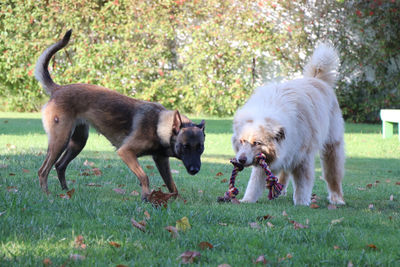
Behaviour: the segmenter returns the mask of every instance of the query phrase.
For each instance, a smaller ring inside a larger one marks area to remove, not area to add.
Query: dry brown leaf
[[[30,171],[30,170],[22,168],[22,171],[25,173],[29,173]]]
[[[9,176],[15,176],[17,174],[13,173],[9,173]]]
[[[51,260],[49,258],[45,258],[43,261],[43,265],[46,266],[48,266],[52,264]]]
[[[139,196],[140,195],[139,192],[135,191],[134,189],[130,194],[132,196]]]
[[[18,190],[16,186],[8,186],[7,189],[8,193],[9,192],[15,193],[19,191]]]
[[[134,218],[131,218],[131,222],[133,226],[144,232],[145,232],[145,227],[141,224],[137,222]]]
[[[75,260],[73,261],[84,260],[85,258],[85,256],[83,255],[75,254],[71,254],[70,257],[70,259]]]
[[[223,175],[223,173],[221,172],[219,172],[215,175],[218,177]]]
[[[84,166],[88,166],[93,167],[95,165],[94,162],[91,162],[87,160],[85,160],[83,164]]]
[[[282,215],[283,216],[288,216],[288,215],[285,210],[284,212],[283,210]]]
[[[232,198],[231,201],[232,204],[240,204],[240,201],[236,198]]]
[[[271,222],[267,222],[267,225],[269,228],[273,228],[274,226]]]
[[[66,195],[67,194],[69,198],[73,198],[72,197],[75,192],[75,189],[74,188],[72,189],[68,191],[67,191]]]
[[[225,178],[221,180],[221,183],[223,183],[227,182],[227,179]]]
[[[302,224],[297,222],[293,220],[290,220],[290,221],[294,226],[295,229],[304,229],[309,227],[306,225],[302,225]]]
[[[396,185],[400,185],[400,182],[396,182]]]
[[[210,249],[214,248],[213,247],[213,245],[211,243],[203,241],[204,242],[200,242],[198,245],[201,250]]]
[[[261,221],[264,220],[268,220],[274,217],[268,214],[263,216],[259,216],[258,215],[257,220]]]
[[[86,169],[84,170],[78,175],[83,176],[90,176],[91,174],[89,169]]]
[[[319,207],[320,206],[314,203],[310,205],[310,208],[313,209],[318,209]]]
[[[225,263],[223,264],[218,265],[218,267],[232,267],[228,264]]]
[[[192,263],[198,259],[202,255],[199,252],[195,251],[187,251],[183,253],[178,257],[181,258],[181,262],[185,264],[188,263]]]
[[[154,205],[152,206],[158,207],[162,206],[166,207],[167,205],[167,203],[171,197],[176,196],[176,193],[163,193],[160,188],[158,191],[154,190],[151,193],[148,197],[148,201]]]
[[[178,229],[176,227],[172,226],[168,226],[164,228],[171,233],[171,237],[174,238],[180,237],[179,236]]]
[[[153,170],[154,168],[154,166],[150,165],[146,165],[146,168],[150,170]]]
[[[75,248],[86,249],[86,244],[84,244],[84,237],[82,235],[78,235],[75,239]]]
[[[264,255],[260,255],[254,262],[256,264],[260,263],[265,264],[267,264],[268,261],[266,259]]]
[[[98,168],[93,168],[92,171],[95,176],[101,176],[102,174],[101,170]]]
[[[368,207],[370,209],[374,209],[374,205],[373,204],[369,204]]]
[[[124,189],[118,188],[114,188],[113,191],[119,194],[125,194],[126,192],[126,190]]]
[[[115,266],[117,267],[129,267],[127,265],[119,264],[117,265]]]
[[[146,211],[144,211],[144,216],[145,214],[146,219],[150,219],[151,218],[150,214]]]
[[[109,244],[114,247],[118,248],[122,246],[120,244],[113,241],[110,241]]]
[[[371,184],[367,184],[366,187],[367,188],[369,189],[372,188],[373,185]]]
[[[378,250],[377,249],[376,245],[372,244],[368,244],[367,247],[374,250]]]
[[[288,253],[286,256],[287,259],[291,259],[293,257],[292,254]]]
[[[334,250],[336,250],[340,249],[340,247],[335,245],[333,246]]]

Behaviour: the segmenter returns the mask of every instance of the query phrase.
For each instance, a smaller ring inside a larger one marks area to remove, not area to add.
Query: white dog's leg
[[[289,182],[291,174],[289,172],[285,171],[281,171],[281,174],[280,172],[278,182],[283,185],[283,190],[282,188],[281,194],[282,196],[286,196],[287,192],[287,189]]]
[[[240,202],[244,202],[253,203],[257,201],[262,195],[266,188],[266,177],[264,171],[261,167],[252,167],[252,171],[245,193],[243,199],[240,200]]]
[[[310,156],[305,161],[293,170],[293,187],[294,191],[293,196],[293,200],[295,205],[306,205],[306,206],[310,205],[311,201],[312,190],[314,182],[314,158]]]

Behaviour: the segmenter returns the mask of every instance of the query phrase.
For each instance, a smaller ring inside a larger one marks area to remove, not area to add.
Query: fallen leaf
[[[30,171],[30,170],[22,168],[22,171],[25,173],[29,173]]]
[[[147,223],[145,220],[140,221],[138,223],[144,227],[146,227]]]
[[[306,225],[302,225],[302,224],[297,222],[293,220],[289,221],[293,224],[295,229],[304,229],[309,227]]]
[[[97,168],[93,168],[92,171],[95,176],[101,176],[102,174],[101,170]]]
[[[221,180],[221,183],[223,183],[227,182],[227,179],[225,178]]]
[[[254,262],[256,264],[258,263],[267,264],[268,261],[266,259],[264,255],[260,255]]]
[[[395,196],[391,195],[390,196],[389,200],[392,201],[393,201],[394,197]]]
[[[146,210],[144,213],[144,214],[146,218],[146,219],[150,219],[151,216],[150,215]]]
[[[138,192],[134,190],[129,194],[132,196],[139,196],[139,192]]]
[[[181,219],[176,221],[176,228],[181,231],[185,232],[187,230],[191,228],[191,226],[187,217],[186,216],[182,218]]]
[[[310,205],[310,208],[313,209],[318,209],[319,207],[319,205],[313,203],[313,204]]]
[[[176,196],[176,193],[163,193],[160,188],[158,191],[153,190],[149,196],[148,199],[148,201],[154,205],[156,207],[162,206],[166,207],[167,205],[168,200],[173,196]]]
[[[83,164],[84,166],[88,166],[92,167],[96,164],[93,162],[91,162],[87,160],[85,160]]]
[[[4,120],[3,123],[8,123],[8,120]]]
[[[77,248],[86,249],[86,245],[84,243],[84,237],[82,235],[78,235],[75,239],[75,248]]]
[[[366,188],[370,189],[368,188],[372,188],[373,185],[371,184],[367,184],[366,187]]]
[[[333,220],[331,222],[332,225],[340,223],[344,220],[344,217],[341,217],[341,218]]]
[[[232,204],[240,204],[240,201],[236,198],[232,198],[231,201]]]
[[[333,246],[334,250],[336,250],[340,249],[340,247],[335,245]]]
[[[249,224],[251,228],[256,229],[260,229],[260,227],[258,223],[256,222],[250,222]]]
[[[67,192],[68,197],[71,198],[72,198],[73,194],[75,193],[75,189],[74,188],[68,191]]]
[[[218,265],[218,267],[232,267],[228,264],[225,263],[223,264]]]
[[[201,250],[210,249],[214,248],[213,247],[213,245],[211,243],[203,241],[204,242],[200,242],[198,245]]]
[[[176,238],[179,237],[178,229],[176,227],[172,226],[168,226],[164,228],[171,233],[172,238]]]
[[[16,186],[8,186],[7,189],[8,193],[9,192],[15,193],[19,191],[18,190]]]
[[[368,207],[370,209],[374,209],[374,205],[373,204],[369,204]]]
[[[293,257],[289,252],[286,256],[286,258],[291,259]]]
[[[288,215],[285,210],[284,212],[283,210],[282,215],[283,216],[288,216]]]
[[[145,227],[141,224],[137,222],[137,221],[132,218],[131,217],[131,222],[133,226],[144,232],[145,232]]]
[[[114,188],[113,191],[119,194],[125,194],[126,192],[126,190],[124,189],[118,188]]]
[[[354,266],[352,262],[353,261],[349,261],[347,265],[347,267],[353,267]]]
[[[97,187],[102,187],[102,185],[93,183],[88,183],[90,184],[86,184],[86,186]]]
[[[48,266],[52,264],[51,260],[49,258],[45,258],[43,261],[43,265],[46,266]]]
[[[396,185],[400,185],[400,182],[396,182]]]
[[[185,264],[188,263],[192,263],[198,259],[202,255],[198,252],[194,251],[187,251],[183,253],[178,257],[181,258],[181,262]]]
[[[127,265],[119,264],[115,267],[129,267]]]
[[[174,169],[171,169],[171,173],[174,174],[179,174],[179,171]]]
[[[84,260],[85,258],[85,256],[77,254],[71,254],[70,257],[70,259],[77,261],[78,260]]]
[[[125,184],[118,184],[119,189],[120,188],[125,187]]]
[[[150,165],[146,165],[146,168],[150,170],[153,170],[154,168],[154,166]]]
[[[90,176],[91,174],[89,169],[86,169],[84,170],[78,175],[83,176]]]
[[[368,244],[367,247],[374,250],[378,250],[377,249],[376,245],[372,244]]]
[[[223,173],[221,172],[219,172],[215,175],[218,177],[223,175]]]
[[[269,228],[273,228],[274,226],[271,222],[267,222],[267,225]]]
[[[122,246],[121,245],[113,241],[110,241],[109,244],[114,247],[118,248]]]
[[[9,173],[9,176],[15,176],[17,174],[13,173]]]
[[[333,204],[329,204],[328,206],[328,210],[332,210],[337,209],[337,206]]]
[[[258,215],[257,220],[261,221],[264,220],[268,220],[274,217],[268,214],[263,216],[259,216]]]

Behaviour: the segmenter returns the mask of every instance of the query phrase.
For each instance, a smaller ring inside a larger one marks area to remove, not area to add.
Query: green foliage
[[[8,0],[0,6],[0,73],[0,98],[5,110],[33,111],[38,110],[47,97],[33,77],[34,64],[44,49],[62,37],[67,29],[73,29],[73,35],[69,46],[58,53],[51,63],[51,72],[56,82],[60,84],[79,82],[98,84],[136,98],[159,102],[169,108],[178,108],[185,112],[225,115],[230,115],[245,102],[255,87],[269,80],[281,77],[290,78],[300,73],[307,57],[312,51],[318,41],[330,39],[338,48],[342,57],[341,77],[337,89],[345,118],[355,121],[376,121],[379,108],[400,107],[399,77],[400,73],[399,37],[398,32],[400,21],[399,1],[342,1],[326,0],[314,2],[300,1],[272,1],[230,0],[226,1],[214,0],[196,1],[182,0],[130,1],[126,0],[104,1],[93,0],[35,1]]]

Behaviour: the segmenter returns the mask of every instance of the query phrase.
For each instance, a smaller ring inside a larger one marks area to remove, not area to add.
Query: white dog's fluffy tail
[[[327,44],[323,43],[316,48],[310,60],[307,64],[304,69],[303,75],[306,77],[313,77],[324,81],[333,87],[335,84],[337,77],[337,69],[339,65],[339,59],[338,54],[335,48]]]

